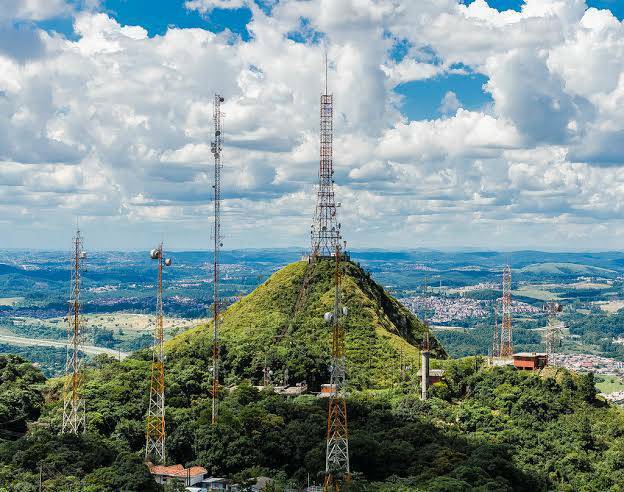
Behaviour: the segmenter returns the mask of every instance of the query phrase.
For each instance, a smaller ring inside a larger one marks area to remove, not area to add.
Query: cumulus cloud
[[[246,5],[246,0],[187,0],[185,3],[186,8],[190,10],[196,10],[202,13],[206,13],[211,11],[216,8],[227,9],[235,9],[240,8]]]
[[[456,93],[452,91],[448,91],[442,99],[439,109],[439,113],[446,114],[453,113],[461,107],[461,103]]]
[[[228,247],[305,244],[314,203],[313,186],[318,170],[318,98],[324,84],[323,56],[326,48],[329,56],[329,86],[335,97],[335,164],[342,225],[351,245],[359,247],[479,246],[522,247],[541,234],[557,247],[602,245],[609,234],[624,237],[620,221],[624,183],[624,27],[608,10],[588,9],[583,1],[526,0],[520,11],[497,11],[481,0],[464,5],[456,0],[397,2],[393,0],[284,0],[273,4],[269,15],[254,3],[241,0],[188,0],[185,7],[205,14],[216,8],[250,8],[249,40],[199,29],[169,28],[163,35],[150,37],[142,26],[123,25],[97,8],[75,12],[62,0],[0,3],[0,229],[9,246],[28,246],[35,230],[49,231],[61,247],[68,228],[79,214],[87,232],[91,223],[94,243],[101,247],[143,247],[154,232],[172,234],[171,247],[204,247],[208,244],[212,185],[212,103],[216,91],[225,96],[223,193]],[[440,103],[438,119],[411,121],[402,113],[396,85],[420,79],[432,84],[448,73],[482,73],[492,103],[475,111],[463,109],[461,88],[448,90]],[[45,32],[31,24],[14,33],[16,22],[74,14],[75,41]],[[392,55],[396,42],[407,48],[399,61]]]

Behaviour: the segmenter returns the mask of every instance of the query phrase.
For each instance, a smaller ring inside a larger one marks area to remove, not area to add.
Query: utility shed
[[[545,353],[537,353],[521,352],[513,355],[513,363],[515,368],[522,370],[539,370],[543,368],[547,365],[548,361],[548,355]]]
[[[429,386],[441,381],[443,379],[445,372],[443,369],[430,369],[429,372]],[[421,378],[421,370],[418,370],[417,374],[419,379]]]
[[[180,464],[168,466],[160,465],[154,465],[151,463],[147,463],[150,472],[158,484],[165,484],[169,481],[178,481],[187,486],[192,486],[200,483],[208,471],[204,468],[199,466],[193,466],[186,469]]]

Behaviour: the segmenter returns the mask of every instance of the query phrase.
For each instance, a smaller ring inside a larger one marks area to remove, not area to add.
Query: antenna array
[[[220,95],[215,93],[213,112],[214,140],[211,144],[211,150],[214,156],[214,183],[213,187],[214,193],[214,227],[213,234],[214,246],[213,269],[213,329],[212,352],[212,385],[211,389],[212,405],[212,424],[216,424],[218,415],[219,369],[220,349],[218,336],[219,314],[219,289],[220,271],[219,262],[220,250],[222,246],[221,225],[221,172],[222,168],[221,159],[222,145],[221,122],[222,115],[221,110],[221,104],[225,99]]]
[[[158,262],[157,292],[156,317],[153,342],[150,387],[150,397],[146,428],[146,462],[152,457],[155,462],[164,464],[166,460],[165,449],[165,391],[164,368],[165,359],[164,354],[164,324],[163,301],[163,266],[171,266],[171,259],[164,259],[163,243],[160,243],[159,247],[150,251],[150,257]]]

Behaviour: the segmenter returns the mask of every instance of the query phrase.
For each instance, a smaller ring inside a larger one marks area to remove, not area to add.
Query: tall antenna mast
[[[545,334],[545,342],[548,359],[548,364],[555,367],[557,363],[556,357],[558,345],[560,344],[562,333],[562,322],[559,321],[558,316],[562,311],[563,307],[560,303],[554,302],[549,302],[544,307],[548,315],[548,323]]]
[[[508,264],[504,267],[503,276],[502,320],[500,347],[500,357],[511,357],[513,353],[512,322],[511,301],[511,270]]]
[[[212,386],[211,390],[212,402],[212,425],[216,424],[218,415],[219,369],[220,350],[218,336],[219,312],[219,282],[220,278],[219,261],[220,249],[222,245],[221,226],[221,172],[222,168],[221,159],[222,144],[221,125],[221,104],[225,100],[220,94],[215,94],[214,99],[213,117],[214,123],[214,140],[211,145],[211,150],[214,156],[214,226],[213,237],[214,241],[213,274],[213,333],[212,356]]]
[[[500,357],[500,332],[498,322],[498,317],[496,309],[496,304],[495,302],[492,311],[493,311],[494,325],[493,329],[492,352],[492,357]]]
[[[165,403],[164,354],[163,286],[162,282],[163,266],[171,266],[171,258],[164,259],[163,243],[161,242],[158,248],[150,251],[150,258],[158,262],[157,292],[156,315],[153,344],[150,385],[150,396],[146,428],[146,462],[152,458],[156,463],[165,463],[166,459],[165,448]]]
[[[65,370],[64,399],[62,429],[63,434],[67,433],[74,434],[84,433],[86,429],[85,404],[83,392],[84,384],[82,345],[84,335],[82,326],[80,289],[81,289],[83,265],[87,257],[83,247],[83,240],[79,229],[77,226],[71,258],[70,293],[68,319],[68,340]]]
[[[342,275],[341,262],[342,257],[339,246],[335,248],[335,295],[333,312],[325,313],[325,320],[331,324],[332,328],[330,395],[327,426],[326,459],[326,465],[324,487],[324,491],[340,491],[350,478],[347,411],[346,404],[346,357],[345,330],[341,318],[347,315],[347,308],[341,305],[341,279]]]
[[[320,158],[319,181],[314,221],[311,228],[311,254],[312,258],[323,257],[331,257],[340,246],[341,239],[340,226],[336,217],[337,205],[335,201],[333,159],[333,95],[328,94],[327,83],[328,64],[327,66],[327,52],[325,56],[325,94],[320,96]]]

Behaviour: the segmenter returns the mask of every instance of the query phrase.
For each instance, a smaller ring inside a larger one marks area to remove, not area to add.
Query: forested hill
[[[290,384],[306,381],[313,390],[328,381],[330,329],[323,319],[324,312],[333,310],[335,262],[323,259],[315,263],[297,262],[289,265],[276,272],[262,285],[227,309],[220,324],[223,364],[226,382],[235,382],[242,377],[261,382],[265,365],[271,368],[276,383],[281,383],[286,368]],[[400,364],[416,367],[425,327],[417,318],[373,280],[359,265],[343,261],[342,301],[350,313],[343,319],[346,327],[347,359],[350,386],[356,388],[383,388],[399,380],[401,376]],[[207,363],[211,357],[212,324],[185,332],[167,343],[168,358],[174,364],[183,359],[187,365],[190,359],[204,359]],[[433,335],[430,341],[434,357],[443,358],[447,355]]]
[[[430,401],[420,402],[415,384],[407,382],[382,391],[352,391],[348,399],[351,463],[354,474],[352,491],[405,491],[510,490],[526,491],[621,490],[624,483],[624,413],[596,398],[592,376],[576,376],[564,370],[542,373],[520,372],[510,368],[486,368],[476,359],[446,361],[446,380],[433,386]],[[0,418],[5,428],[14,417],[10,409],[23,404],[29,420],[39,418],[25,437],[0,442],[0,490],[36,491],[40,466],[43,471],[43,491],[158,491],[142,463],[149,361],[132,358],[122,362],[101,358],[88,375],[87,398],[88,434],[78,437],[58,436],[62,410],[58,399],[59,381],[52,380],[43,388],[36,370],[19,358],[0,357],[1,374]],[[324,469],[326,400],[306,395],[291,400],[244,384],[222,395],[219,423],[210,425],[210,396],[201,387],[196,366],[169,374],[167,389],[167,450],[170,462],[205,466],[210,472],[243,481],[257,475],[274,476],[278,487],[305,485],[308,477],[320,481],[319,472]],[[23,429],[21,421],[13,429]]]
[[[478,358],[446,360],[443,349],[433,340],[436,363],[445,368],[445,378],[430,389],[431,400],[420,402],[415,367],[401,372],[401,363],[415,363],[424,326],[370,279],[357,265],[348,263],[343,281],[343,301],[350,311],[346,319],[349,386],[348,407],[353,491],[562,490],[622,490],[624,483],[624,412],[596,398],[593,376],[549,369],[539,374],[506,368],[489,368]],[[322,314],[331,309],[333,297],[333,265],[329,261],[310,266],[301,261],[276,272],[267,282],[227,310],[222,320],[223,364],[226,386],[220,394],[219,421],[212,426],[209,365],[211,349],[210,327],[198,327],[170,341],[167,346],[166,393],[167,462],[204,466],[213,474],[244,482],[260,475],[276,479],[276,490],[303,486],[309,477],[320,482],[325,465],[326,400],[310,394],[291,399],[251,386],[260,380],[265,361],[273,368],[275,383],[282,369],[288,368],[291,384],[306,379],[311,387],[327,381],[329,333]],[[143,350],[122,361],[98,355],[86,372],[85,402],[88,432],[83,436],[59,436],[62,418],[61,379],[45,380],[37,368],[17,356],[0,356],[0,436],[0,490],[36,491],[41,470],[43,490],[56,492],[143,491],[159,490],[143,463],[151,355]]]

